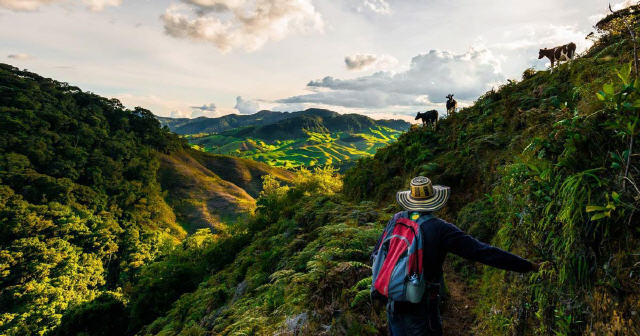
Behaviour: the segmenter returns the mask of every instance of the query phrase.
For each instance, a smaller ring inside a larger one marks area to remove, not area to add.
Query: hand
[[[532,272],[538,272],[540,269],[540,264],[533,262],[531,262],[532,266]]]

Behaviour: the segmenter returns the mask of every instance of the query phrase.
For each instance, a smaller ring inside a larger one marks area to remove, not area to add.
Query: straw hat
[[[446,203],[450,194],[450,188],[445,186],[433,185],[429,178],[423,176],[419,176],[412,179],[410,183],[411,190],[399,191],[396,196],[397,202],[404,208],[409,211],[432,212],[441,209]]]

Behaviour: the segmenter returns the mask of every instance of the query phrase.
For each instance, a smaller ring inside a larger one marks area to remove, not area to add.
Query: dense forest
[[[0,66],[0,308],[0,335],[245,335],[249,334],[376,335],[386,332],[385,308],[369,301],[369,254],[390,215],[399,210],[392,197],[412,177],[420,173],[452,188],[451,201],[438,215],[483,240],[541,263],[541,272],[520,275],[449,258],[445,283],[462,280],[470,306],[464,313],[452,309],[452,299],[443,304],[445,327],[451,334],[512,335],[640,335],[640,186],[637,142],[640,138],[640,85],[633,61],[633,42],[613,17],[602,26],[602,37],[580,57],[551,71],[525,70],[523,76],[483,95],[472,105],[441,121],[436,130],[414,127],[371,157],[363,158],[341,177],[330,167],[292,172],[262,170],[249,178],[226,176],[224,181],[237,181],[255,202],[250,212],[227,225],[187,227],[188,212],[203,205],[197,202],[207,188],[187,194],[193,202],[179,203],[184,194],[172,181],[190,181],[182,185],[198,187],[200,178],[218,182],[219,157],[187,149],[186,144],[143,109],[126,110],[121,104],[6,65]]]
[[[244,219],[255,209],[255,199],[262,189],[261,177],[268,174],[286,182],[292,178],[291,173],[246,160],[191,151],[184,140],[160,125],[154,115],[142,108],[126,110],[119,101],[106,99],[71,86],[0,63],[0,237],[0,335],[72,334],[84,331],[91,335],[103,333],[118,335],[132,333],[185,292],[194,289],[211,268],[233,256],[226,254],[244,237],[241,233],[203,253],[219,254],[212,263],[202,261],[186,264],[193,252],[178,252],[231,234],[224,223]],[[165,262],[176,259],[182,262],[162,273],[163,280],[173,279],[174,283],[162,292],[164,304],[149,300],[141,290],[152,290],[154,285],[148,283]],[[200,228],[211,233],[205,238],[196,235],[184,237]],[[152,260],[158,261],[151,269],[145,266]]]

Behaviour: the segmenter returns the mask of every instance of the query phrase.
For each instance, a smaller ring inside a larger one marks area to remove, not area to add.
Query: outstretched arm
[[[459,228],[452,224],[443,222],[442,229],[443,244],[448,251],[467,259],[483,263],[490,266],[523,273],[536,270],[538,265],[532,263],[525,259],[490,245],[481,242],[460,230]]]

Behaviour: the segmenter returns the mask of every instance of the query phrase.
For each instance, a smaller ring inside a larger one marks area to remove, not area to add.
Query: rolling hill
[[[169,155],[161,154],[159,158],[160,162],[160,167],[158,172],[160,184],[167,193],[166,200],[176,214],[178,223],[190,233],[202,228],[211,228],[217,231],[225,230],[226,223],[232,223],[247,217],[255,210],[256,200],[262,188],[262,177],[268,175],[275,176],[281,181],[291,181],[293,177],[292,173],[250,160],[221,155],[213,155],[193,150],[186,150]]]
[[[218,124],[239,117],[243,118],[245,126],[221,131],[211,134],[205,133],[189,134],[184,136],[194,147],[208,152],[238,156],[266,163],[272,166],[289,167],[332,165],[344,168],[353,160],[365,156],[373,155],[377,149],[397,139],[400,134],[408,129],[409,123],[399,120],[375,120],[365,116],[356,114],[339,114],[332,111],[320,109],[308,109],[308,110],[290,113],[263,111],[251,116],[227,116],[206,121],[207,125]],[[173,130],[182,132],[187,129],[196,130],[210,129],[192,127],[206,122],[203,118],[193,119],[190,123],[182,120],[179,122],[162,117],[163,122]],[[249,123],[254,120],[254,124]]]
[[[262,190],[262,178],[267,175],[287,184],[294,178],[292,173],[260,163],[229,156],[212,155],[190,149],[185,141],[162,127],[150,111],[140,108],[128,110],[118,101],[83,92],[78,88],[0,63],[0,307],[0,335],[26,335],[45,334],[58,326],[67,309],[95,299],[120,307],[118,299],[130,295],[121,288],[132,288],[142,268],[156,258],[160,258],[199,228],[223,238],[231,230],[239,230],[256,207],[256,199]],[[117,324],[112,334],[123,334],[128,325]]]

